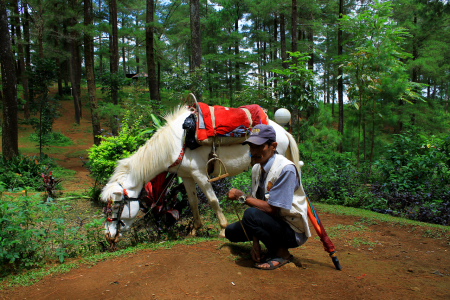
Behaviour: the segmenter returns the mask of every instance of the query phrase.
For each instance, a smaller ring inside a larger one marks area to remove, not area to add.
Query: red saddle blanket
[[[230,108],[216,105],[214,106],[209,106],[204,103],[198,103],[197,122],[197,138],[199,142],[213,136],[242,137],[248,134],[255,125],[260,124],[268,124],[267,116],[259,105],[255,104],[242,106],[238,108]]]

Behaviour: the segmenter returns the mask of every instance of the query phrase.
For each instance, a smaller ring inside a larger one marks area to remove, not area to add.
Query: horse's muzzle
[[[105,234],[105,238],[110,245],[110,249],[113,250],[117,250],[116,245],[120,239],[120,234],[118,231],[114,237],[113,238],[109,232]]]

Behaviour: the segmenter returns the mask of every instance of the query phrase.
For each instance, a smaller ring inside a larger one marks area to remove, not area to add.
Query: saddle
[[[217,105],[213,106],[209,106],[205,103],[197,102],[194,96],[191,94],[195,100],[196,104],[191,107],[192,113],[184,122],[183,127],[186,131],[185,143],[187,147],[193,150],[201,146],[211,146],[211,149],[206,166],[206,172],[208,176],[208,182],[212,182],[230,176],[227,172],[226,167],[217,155],[215,150],[217,146],[224,146],[244,143],[254,125],[261,124],[268,124],[268,120],[267,116],[261,107],[255,104],[242,106],[238,108],[230,108]],[[213,173],[214,169],[216,163],[221,164],[225,173],[214,178],[209,178],[209,174]]]
[[[196,117],[197,117],[195,137],[198,144],[210,146],[214,144],[227,145],[239,144],[243,142],[247,139],[248,135],[253,127],[258,124],[268,124],[268,119],[262,108],[256,104],[242,106],[238,108],[230,108],[217,105],[211,106],[201,102],[197,104]]]

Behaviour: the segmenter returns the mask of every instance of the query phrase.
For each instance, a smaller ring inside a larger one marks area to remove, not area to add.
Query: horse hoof
[[[221,238],[225,239],[226,238],[225,235],[225,231],[226,230],[222,229],[219,234],[218,237]]]

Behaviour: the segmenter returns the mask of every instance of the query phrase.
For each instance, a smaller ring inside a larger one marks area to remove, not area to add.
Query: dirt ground
[[[48,276],[32,286],[0,290],[0,299],[214,299],[405,299],[450,299],[450,246],[447,240],[428,237],[422,228],[379,222],[364,222],[358,218],[321,213],[321,219],[335,245],[343,270],[337,271],[314,233],[305,245],[291,251],[295,258],[293,262],[277,270],[267,271],[254,269],[243,246],[231,246],[225,241],[214,241],[193,245],[178,245],[171,249],[145,250],[100,262],[92,267],[84,266],[61,275]],[[77,174],[65,187],[70,190],[85,188],[91,184],[87,170],[83,168],[80,158],[74,154],[81,153],[91,146],[91,136],[88,132],[90,118],[87,111],[80,127],[74,126],[72,120],[72,101],[63,101],[65,116],[57,120],[54,127],[76,141],[76,145],[66,147],[67,152],[53,155],[62,166],[75,170]]]
[[[277,270],[269,271],[254,269],[247,255],[242,254],[243,247],[232,247],[225,241],[215,241],[192,245],[178,245],[170,249],[146,250],[101,262],[92,267],[81,267],[61,275],[49,276],[32,286],[0,291],[0,299],[199,299],[331,299],[450,299],[450,248],[446,240],[424,237],[422,229],[385,223],[363,223],[357,218],[323,213],[321,217],[327,228],[332,228],[330,235],[338,251],[338,257],[343,267],[342,271],[337,271],[314,234],[305,245],[291,251],[295,258],[293,262]]]

